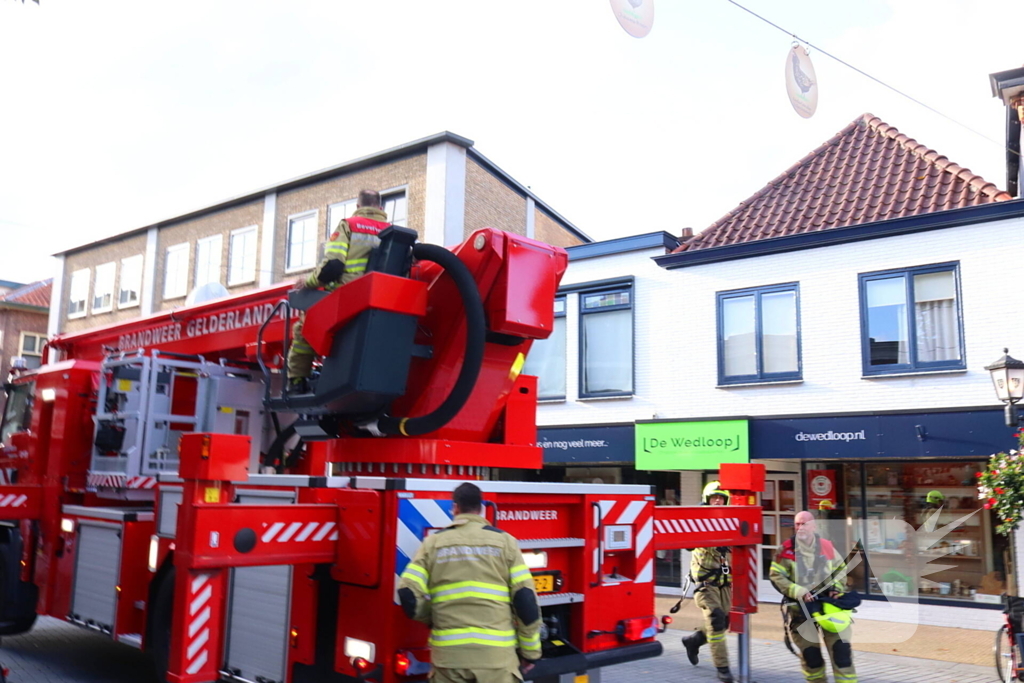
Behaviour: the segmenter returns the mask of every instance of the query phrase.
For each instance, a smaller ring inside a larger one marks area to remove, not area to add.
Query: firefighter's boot
[[[699,660],[699,648],[707,642],[706,634],[702,631],[696,631],[692,634],[682,638],[682,643],[685,647],[688,659],[692,665],[697,665]]]
[[[734,678],[728,666],[723,667],[717,667],[717,674],[718,680],[722,683],[734,683]]]

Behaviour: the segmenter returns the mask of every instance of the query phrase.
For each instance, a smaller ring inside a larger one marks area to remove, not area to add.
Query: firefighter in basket
[[[697,665],[700,647],[707,642],[710,646],[713,664],[717,670],[718,680],[724,683],[733,683],[734,679],[729,667],[727,643],[725,638],[728,625],[728,616],[732,600],[732,579],[728,563],[729,549],[724,547],[695,548],[691,555],[690,578],[695,584],[694,599],[703,614],[704,626],[682,640],[689,660],[693,665]],[[728,505],[730,497],[729,492],[721,488],[719,482],[713,480],[703,489],[702,505]]]

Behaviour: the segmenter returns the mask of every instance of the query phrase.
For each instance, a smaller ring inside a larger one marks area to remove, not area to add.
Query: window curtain
[[[955,300],[948,299],[920,302],[915,304],[917,339],[917,351],[918,361],[927,362],[959,360],[960,354],[959,333]]]
[[[620,310],[583,315],[583,357],[582,361],[583,391],[588,394],[620,392],[633,392],[632,365],[632,310]]]

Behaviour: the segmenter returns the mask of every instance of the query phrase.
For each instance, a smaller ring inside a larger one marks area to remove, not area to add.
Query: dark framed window
[[[579,398],[630,396],[634,393],[633,324],[633,286],[619,286],[579,292]]]
[[[961,303],[958,262],[933,265],[863,274],[859,276],[861,316],[863,370],[865,375],[874,375],[948,369],[966,368],[963,344]]]
[[[558,296],[554,301],[554,326],[551,334],[547,339],[534,341],[528,355],[524,368],[524,373],[538,377],[538,399],[543,400],[564,399],[566,395],[566,296]]]
[[[776,285],[717,293],[719,385],[743,383],[798,380],[802,378],[801,365],[799,310],[799,292],[797,283]]]

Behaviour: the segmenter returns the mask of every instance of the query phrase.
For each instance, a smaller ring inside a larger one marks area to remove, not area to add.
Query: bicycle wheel
[[[1000,683],[1011,683],[1017,680],[1018,659],[1016,649],[1012,643],[1012,638],[1005,624],[996,633],[994,649],[995,664]]]

